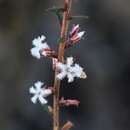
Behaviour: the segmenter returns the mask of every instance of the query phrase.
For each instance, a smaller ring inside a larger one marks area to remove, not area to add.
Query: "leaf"
[[[58,13],[61,12],[63,13],[64,12],[64,8],[60,7],[57,7],[53,6],[52,8],[49,8],[45,11],[50,12]]]
[[[72,16],[71,15],[70,20],[75,19],[88,19],[88,16],[78,15],[76,16]]]

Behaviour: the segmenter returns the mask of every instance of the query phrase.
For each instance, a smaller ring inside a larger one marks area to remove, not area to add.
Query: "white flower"
[[[79,32],[79,24],[76,25],[75,24],[70,33],[70,41],[74,43],[79,41],[83,36],[85,33],[85,31],[83,31]]]
[[[69,82],[73,82],[75,77],[80,78],[86,78],[87,77],[84,71],[82,70],[84,69],[77,64],[74,64],[73,57],[68,57],[66,63],[67,64],[65,64],[58,62],[56,66],[59,71],[61,71],[57,74],[57,78],[60,80],[61,80],[66,77],[68,78],[68,82],[71,83]]]
[[[35,95],[31,98],[31,100],[35,105],[39,99],[39,101],[42,105],[43,104],[47,104],[47,100],[44,98],[46,97],[52,93],[51,89],[42,88],[42,86],[45,84],[39,81],[38,81],[33,85],[35,86],[32,86],[29,90],[30,93]]]
[[[49,48],[50,48],[46,42],[43,43],[44,39],[45,41],[45,37],[43,34],[42,36],[37,38],[32,41],[32,45],[35,46],[29,51],[31,51],[31,55],[38,59],[42,58],[41,57],[41,52],[39,51],[42,51],[42,55],[46,56],[46,52],[45,54],[44,49]]]

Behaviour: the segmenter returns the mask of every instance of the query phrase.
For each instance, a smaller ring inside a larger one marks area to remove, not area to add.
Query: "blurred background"
[[[81,102],[79,108],[62,108],[61,113],[61,123],[62,125],[68,120],[72,121],[75,125],[74,130],[130,130],[130,87],[130,0],[73,0],[73,9],[72,14],[85,15],[89,16],[88,20],[77,19],[71,22],[70,27],[71,28],[73,24],[80,24],[81,30],[86,30],[86,36],[80,43],[71,48],[66,52],[66,56],[75,56],[80,65],[84,67],[88,75],[87,80],[77,80],[73,83],[69,84],[64,80],[61,87],[61,94],[66,98],[78,98]],[[38,80],[44,81],[46,84],[51,85],[53,84],[54,73],[51,68],[51,61],[44,58],[40,60],[33,58],[30,54],[30,48],[32,48],[32,40],[43,34],[47,37],[48,44],[53,48],[57,50],[57,43],[60,30],[58,21],[54,14],[45,12],[46,9],[54,6],[62,6],[63,0],[0,0],[0,130],[52,130],[52,119],[43,109],[39,104],[35,105],[30,102],[31,95],[29,94],[28,90],[31,85]],[[50,97],[50,103],[52,102]]]

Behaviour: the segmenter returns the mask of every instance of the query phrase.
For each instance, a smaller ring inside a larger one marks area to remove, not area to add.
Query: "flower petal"
[[[42,50],[43,49],[50,48],[48,44],[45,42],[39,46]]]
[[[46,99],[41,96],[38,97],[40,98],[38,98],[41,104],[47,104],[48,102]]]
[[[74,81],[74,76],[73,75],[69,73],[67,76],[68,80],[68,84],[69,83]]]
[[[85,31],[80,32],[78,33],[78,37],[81,39],[85,33]]]
[[[39,50],[40,52],[39,48],[34,47],[34,49],[33,47],[30,51],[32,56],[33,56],[38,59],[40,59],[41,55],[40,57],[40,53]]]
[[[85,72],[83,70],[80,77],[80,78],[85,79],[87,78],[87,76]]]
[[[32,86],[33,87],[29,88],[29,93],[34,94],[36,93],[36,89]]]
[[[35,38],[32,42],[33,45],[37,47],[39,47],[45,39],[46,38],[43,34],[41,37]]]
[[[45,84],[43,82],[39,81],[38,81],[34,84],[37,90],[37,91],[41,90],[41,87]]]
[[[52,93],[51,89],[44,89],[42,93],[44,97],[46,97]]]
[[[66,73],[67,75],[66,71],[63,71],[59,73],[56,77],[60,80],[61,80],[66,77]]]
[[[70,31],[70,36],[72,36],[76,35],[77,31],[78,33],[79,28],[79,24],[75,25],[74,24],[74,28],[73,26],[71,33]]]
[[[35,105],[37,103],[38,95],[34,95],[31,99],[31,100]]]
[[[44,35],[41,35],[41,41],[44,41],[46,38]]]
[[[73,64],[73,57],[68,57],[66,63],[67,61],[67,65],[70,66]]]
[[[56,64],[57,69],[61,70],[65,69],[65,65],[59,62]]]

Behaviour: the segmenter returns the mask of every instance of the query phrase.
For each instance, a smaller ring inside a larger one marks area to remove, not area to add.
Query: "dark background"
[[[61,118],[62,126],[68,119],[75,123],[73,130],[130,130],[130,87],[130,0],[73,0],[73,14],[89,15],[89,20],[75,20],[71,23],[70,27],[75,23],[80,23],[81,29],[86,31],[86,38],[74,47],[67,50],[66,56],[75,56],[80,65],[84,67],[88,75],[88,79],[84,80],[77,80],[73,83],[69,84],[68,85],[64,79],[61,89],[61,94],[67,98],[78,98],[81,102],[79,108],[63,108],[61,111]],[[46,13],[44,10],[54,5],[62,6],[62,0],[0,0],[0,130],[52,130],[52,122],[51,118],[43,109],[39,104],[35,105],[30,102],[30,95],[28,91],[29,88],[35,81],[40,80],[49,85],[53,83],[54,74],[51,68],[51,61],[44,58],[40,60],[33,58],[30,54],[30,49],[32,46],[32,40],[37,37],[43,34],[46,35],[48,44],[53,48],[57,49],[57,42],[60,31],[57,19],[52,13]]]

